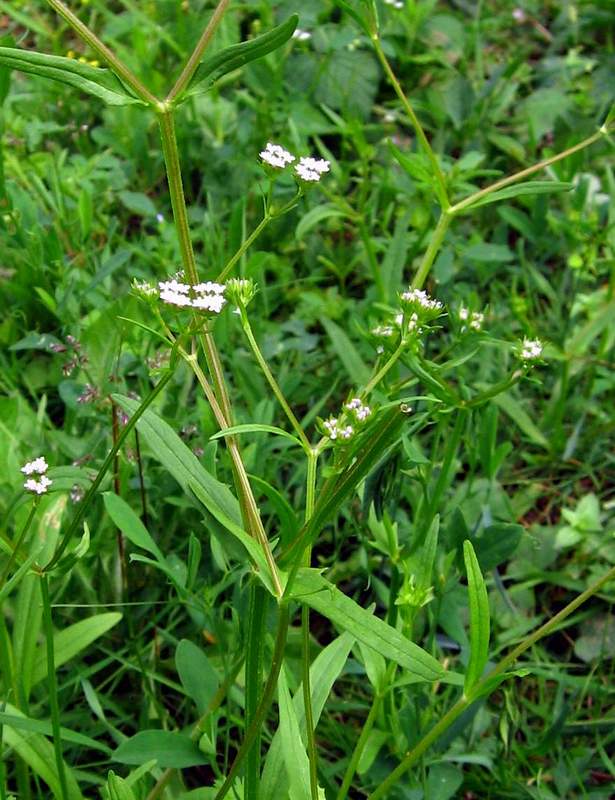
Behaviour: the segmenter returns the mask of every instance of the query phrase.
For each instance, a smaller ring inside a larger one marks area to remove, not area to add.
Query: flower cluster
[[[345,425],[336,418],[332,417],[322,423],[330,440],[335,440],[339,438],[347,440],[351,438],[354,432],[352,425]]]
[[[323,174],[330,171],[330,162],[324,159],[318,159],[311,157],[301,157],[294,168],[295,177],[305,182],[310,183],[318,182]],[[277,170],[282,170],[295,161],[296,157],[279,145],[268,142],[264,151],[259,152],[260,157],[263,162],[270,167]]]
[[[345,409],[353,414],[359,422],[363,422],[367,417],[371,415],[371,411],[370,407],[362,403],[361,398],[355,397],[344,405]]]
[[[38,495],[45,494],[53,482],[45,475],[48,469],[48,465],[44,457],[40,456],[32,461],[27,463],[21,468],[21,472],[27,476],[38,476],[38,480],[34,477],[30,477],[25,481],[23,485],[26,490]]]
[[[357,426],[360,426],[371,415],[372,411],[370,407],[363,403],[359,397],[353,397],[344,404],[343,411],[339,417],[332,417],[322,422],[325,435],[332,441],[339,440],[349,440],[354,434]]]
[[[257,285],[252,279],[232,278],[226,282],[226,295],[229,300],[236,305],[246,307],[251,301],[258,290]]]
[[[159,283],[159,297],[165,303],[179,307],[190,307],[215,313],[220,313],[227,301],[224,297],[225,285],[210,281],[193,285],[181,282],[174,278],[169,281],[163,281]]]
[[[471,311],[465,307],[461,307],[459,310],[459,319],[463,324],[460,331],[464,332],[468,329],[475,331],[481,331],[484,320],[484,315],[483,313]]]
[[[400,300],[405,310],[415,313],[421,321],[435,318],[442,312],[443,308],[442,303],[430,297],[424,290],[410,288],[399,295]]]
[[[541,357],[543,350],[543,343],[539,340],[532,340],[525,338],[519,348],[518,354],[520,359],[525,362],[532,362],[537,361]]]
[[[55,353],[65,353],[72,352],[67,361],[63,364],[62,369],[63,374],[67,377],[71,375],[74,370],[87,364],[88,356],[81,352],[81,344],[73,335],[67,335],[65,343],[57,342],[49,345],[49,349]]]

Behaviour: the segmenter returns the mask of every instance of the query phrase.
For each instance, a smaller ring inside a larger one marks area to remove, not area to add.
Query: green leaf
[[[338,627],[349,632],[359,641],[372,648],[386,658],[400,665],[419,681],[433,681],[441,679],[445,670],[435,658],[405,637],[400,632],[361,607],[353,600],[344,594],[315,570],[301,569],[297,574],[291,593],[292,597],[309,606],[332,621]]]
[[[22,715],[15,709],[16,713],[0,712],[0,725],[5,726],[10,726],[16,730],[33,732],[48,737],[53,737],[53,730],[51,721],[33,719]],[[105,744],[98,742],[90,737],[73,731],[67,728],[61,727],[60,732],[61,739],[65,742],[77,744],[87,748],[97,750],[107,754],[112,752],[110,748]],[[11,705],[6,707],[10,709]]]
[[[72,770],[65,763],[64,768],[67,787],[67,796],[62,790],[57,770],[56,762],[53,745],[42,735],[28,731],[24,733],[19,729],[7,724],[2,731],[3,746],[7,749],[12,749],[49,788],[55,800],[84,800]],[[4,707],[6,713],[19,717],[23,716],[21,712],[7,703]]]
[[[326,203],[315,207],[303,215],[297,226],[295,235],[298,240],[302,240],[309,231],[325,219],[346,217],[348,215],[332,203]]]
[[[199,486],[199,499],[218,521],[224,519],[234,526],[241,525],[241,517],[238,502],[228,487],[209,474],[193,453],[170,426],[149,408],[138,421],[137,428],[151,451],[151,455],[167,468],[184,490],[190,489],[191,481]],[[134,414],[139,407],[139,402],[122,395],[114,394],[112,399],[129,414]]]
[[[300,440],[295,436],[281,428],[271,425],[256,423],[249,423],[247,424],[241,424],[230,427],[217,433],[210,437],[210,441],[212,441],[237,434],[256,432],[261,432],[272,433],[284,437],[297,445],[301,446]]]
[[[353,344],[345,332],[335,323],[323,316],[321,322],[331,340],[334,349],[340,359],[353,383],[358,386],[362,386],[368,383],[370,376],[370,370],[364,362]]]
[[[483,242],[479,242],[465,249],[463,254],[466,259],[482,262],[507,262],[514,259],[514,253],[505,245]]]
[[[261,58],[285,44],[291,37],[297,25],[298,15],[292,15],[288,20],[266,33],[251,40],[227,47],[203,60],[195,72],[193,77],[183,98],[198,93],[207,91],[223,76],[241,67],[254,60]]]
[[[142,101],[131,95],[120,81],[110,70],[91,66],[74,59],[7,47],[0,47],[0,65],[12,69],[61,82],[88,94],[95,96],[109,105],[115,106],[132,105],[145,105]]]
[[[289,800],[311,800],[309,760],[301,737],[297,717],[290,695],[284,668],[279,675],[278,686],[279,708],[280,722],[279,727],[281,736],[282,750],[289,782]]]
[[[313,719],[315,724],[318,722],[333,685],[343,668],[355,640],[349,633],[344,633],[328,645],[316,658],[310,668],[310,684]],[[261,784],[261,798],[286,798],[288,793],[288,777],[284,768],[284,760],[282,750],[281,733],[279,728],[272,740],[264,765]],[[304,700],[302,687],[300,685],[293,698],[294,711],[303,741],[306,735],[306,726]]]
[[[291,546],[282,556],[285,563],[295,560],[302,554],[307,546],[312,544],[324,526],[388,450],[398,439],[406,417],[396,404],[381,411],[370,427],[360,439],[357,447],[348,454],[340,473],[333,476],[325,484],[320,493],[311,518],[304,526]]]
[[[165,557],[139,518],[127,503],[119,496],[111,492],[104,492],[103,496],[104,504],[107,512],[117,527],[132,543],[155,556],[158,561],[165,562]]]
[[[509,393],[502,393],[492,398],[492,401],[508,415],[511,419],[528,438],[533,443],[547,450],[549,449],[549,442],[519,402]]]
[[[572,183],[556,181],[528,181],[504,188],[484,196],[462,210],[464,212],[469,211],[488,204],[527,195],[548,194],[570,191],[573,187]]]
[[[487,572],[510,558],[518,546],[524,530],[521,525],[513,523],[496,523],[484,529],[481,535],[475,538],[473,543],[482,571]]]
[[[113,754],[113,760],[124,764],[139,765],[151,760],[155,759],[161,768],[183,769],[208,763],[209,759],[187,735],[179,733],[159,730],[146,730],[141,731],[120,744]]]
[[[468,583],[470,619],[470,655],[464,685],[464,693],[468,693],[480,679],[487,663],[488,657],[490,634],[490,615],[487,591],[476,554],[470,540],[465,540],[463,546],[464,560]]]
[[[122,618],[122,614],[117,612],[109,612],[90,617],[68,626],[54,635],[54,649],[56,669],[66,663],[117,624]],[[46,647],[42,645],[38,649],[34,660],[32,672],[32,686],[46,678],[47,677],[47,658]]]
[[[151,199],[146,195],[140,192],[125,191],[121,191],[118,196],[123,205],[131,212],[142,217],[154,217],[157,212],[156,207]]]
[[[108,775],[107,782],[107,789],[109,800],[137,800],[129,784],[125,780],[118,776],[111,770]]]
[[[178,644],[175,655],[176,668],[182,684],[187,694],[196,703],[199,714],[204,714],[219,687],[219,677],[206,655],[197,645],[186,639],[182,639]]]

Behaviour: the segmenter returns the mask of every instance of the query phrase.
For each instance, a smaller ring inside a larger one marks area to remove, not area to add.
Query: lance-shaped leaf
[[[16,48],[0,47],[0,66],[54,80],[71,86],[85,93],[93,95],[109,105],[118,106],[135,104],[144,105],[142,101],[130,94],[120,80],[108,69],[95,67],[71,58],[50,55]]]
[[[248,41],[227,47],[202,61],[189,84],[186,96],[208,91],[222,76],[272,52],[287,42],[291,37],[297,25],[298,19],[297,15],[292,15],[288,20],[268,32]]]
[[[470,656],[465,677],[464,690],[466,695],[480,679],[487,663],[490,634],[490,615],[488,597],[484,581],[474,549],[470,541],[466,540],[463,545],[464,559],[468,583],[470,618]]]
[[[399,439],[401,429],[405,421],[405,416],[398,404],[381,411],[370,427],[360,438],[356,446],[350,450],[345,464],[340,472],[329,479],[322,488],[312,516],[303,528],[291,546],[283,555],[283,563],[293,563],[302,554],[307,546],[312,544],[326,523],[331,520],[335,513],[392,445]]]
[[[338,627],[349,632],[360,642],[372,648],[388,659],[400,665],[417,681],[434,681],[443,679],[445,672],[441,664],[431,655],[408,639],[401,633],[359,605],[328,581],[315,570],[309,569],[300,569],[293,584],[291,596],[325,616]]]

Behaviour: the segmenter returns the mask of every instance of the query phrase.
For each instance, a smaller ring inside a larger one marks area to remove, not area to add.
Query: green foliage
[[[474,4],[324,0],[233,5],[217,20],[206,0],[148,3],[96,0],[69,5],[93,34],[83,43],[57,2],[0,1],[0,248],[0,343],[0,743],[0,797],[116,800],[256,798],[371,798],[437,800],[463,796],[609,799],[612,770],[612,582],[599,583],[615,565],[612,489],[614,306],[613,46],[610,4]],[[226,275],[254,281],[259,289],[241,318],[230,301],[218,316],[166,305],[132,281],[156,284],[196,265],[202,282]],[[40,455],[48,459],[49,492],[36,497],[23,491],[22,465]],[[211,19],[216,31],[181,92],[164,102]],[[319,182],[297,182],[294,167],[306,154],[330,162]],[[258,163],[268,141],[283,144],[296,158],[284,171]],[[402,296],[412,281],[443,305],[431,314]],[[232,765],[253,728],[255,743],[245,761]],[[103,65],[96,36],[122,61]],[[524,342],[542,341],[540,358],[524,359]],[[140,396],[153,402],[132,427]],[[248,597],[260,591],[259,617]],[[554,627],[539,628],[562,609]]]

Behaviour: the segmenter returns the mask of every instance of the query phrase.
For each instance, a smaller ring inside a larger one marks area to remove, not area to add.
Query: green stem
[[[53,629],[47,574],[43,573],[40,577],[43,611],[43,623],[45,632],[47,660],[47,682],[48,686],[55,757],[59,780],[62,800],[69,800],[62,750],[60,723],[60,715],[55,667]]]
[[[246,678],[245,697],[245,726],[248,731],[255,717],[260,698],[263,670],[263,651],[265,627],[265,589],[254,579],[250,591],[250,602],[248,628],[248,638],[245,674]],[[246,757],[245,786],[245,800],[258,800],[260,777],[261,728],[259,727]]]
[[[471,704],[485,692],[489,695],[488,685],[495,677],[503,673],[527,650],[543,637],[547,635],[584,603],[600,590],[603,585],[615,578],[615,565],[593,584],[554,616],[526,638],[506,656],[501,660],[495,668],[475,685],[469,697],[464,696],[443,716],[414,749],[410,751],[398,765],[370,796],[370,800],[377,800],[387,797],[387,793],[404,774],[430,747]]]
[[[455,204],[449,209],[449,213],[454,215],[471,206],[488,195],[527,177],[589,146],[597,141],[608,133],[607,127],[603,127],[593,135],[573,146],[555,155],[541,161],[536,164],[507,177],[501,179],[487,187],[472,194]]]
[[[290,619],[289,603],[282,603],[280,607],[277,633],[273,657],[268,679],[262,694],[260,702],[250,726],[246,733],[245,737],[222,787],[215,796],[214,800],[222,800],[230,790],[241,765],[246,757],[262,725],[271,704],[277,684],[279,674],[282,666]]]
[[[220,0],[213,13],[194,50],[184,67],[178,79],[166,98],[166,103],[170,105],[178,98],[187,87],[197,69],[205,51],[222,19],[231,0]]]
[[[269,213],[266,213],[262,220],[252,232],[242,243],[236,252],[227,263],[215,280],[219,282],[223,282],[236,264],[241,258],[255,240],[257,239],[273,218]]]
[[[446,180],[436,156],[426,136],[422,126],[391,67],[382,48],[378,34],[374,33],[371,38],[378,58],[385,72],[404,108],[409,117],[418,139],[431,165],[433,174],[437,185],[436,189],[442,210],[446,210],[450,205],[446,184]]]
[[[315,734],[315,728],[312,704],[310,669],[311,654],[310,649],[310,608],[305,604],[302,608],[301,624],[302,628],[302,685],[304,704],[307,739],[307,748],[310,771],[310,789],[312,800],[318,800],[318,758]],[[307,454],[306,497],[305,522],[309,521],[313,513],[315,505],[315,494],[317,470],[317,464],[319,452],[318,448],[310,448]],[[310,566],[311,548],[307,548],[305,559],[305,566]]]
[[[295,196],[278,210],[272,209],[268,199],[265,214],[262,220],[247,238],[242,243],[236,252],[227,263],[216,279],[218,282],[222,282],[227,276],[238,261],[272,220],[282,216],[294,207],[302,193],[300,189]]]
[[[37,498],[34,498],[29,514],[23,527],[16,541],[11,554],[0,578],[0,590],[3,588],[8,577],[11,569],[16,560],[20,548],[29,529],[35,514],[37,506]]]
[[[362,730],[346,770],[342,784],[337,795],[336,800],[345,800],[352,783],[353,778],[356,772],[358,764],[380,709],[383,698],[383,694],[377,694],[374,699],[369,712],[368,716],[363,724]]]
[[[373,390],[382,380],[401,356],[406,348],[406,343],[402,337],[400,344],[381,368],[369,381],[362,393],[366,396],[370,394]]]
[[[452,209],[442,211],[436,227],[432,235],[430,242],[415,276],[412,282],[412,288],[418,289],[422,287],[439,252],[452,218]]]
[[[84,42],[103,60],[110,66],[114,73],[124,81],[145,104],[155,107],[159,105],[159,101],[141,82],[136,76],[83,22],[60,0],[47,0],[50,6],[70,25]]]
[[[71,524],[64,535],[51,560],[43,569],[48,573],[57,563],[63,554],[70,540],[79,528],[87,510],[108,470],[114,462],[115,457],[143,414],[168,383],[173,375],[174,369],[170,368],[166,375],[164,375],[137,409],[121,432],[115,444],[110,451],[102,465],[96,477],[82,501],[78,505]]]
[[[283,393],[271,371],[255,339],[245,307],[240,307],[241,321],[242,327],[247,338],[255,358],[261,370],[265,376],[272,390],[298,437],[301,441],[305,451],[309,453],[311,449],[310,443],[300,423],[286,400]]]
[[[199,282],[198,273],[192,245],[188,221],[185,197],[183,187],[173,113],[170,108],[157,115],[161,134],[162,144],[174,220],[177,233],[184,271],[187,281],[193,285]]]

